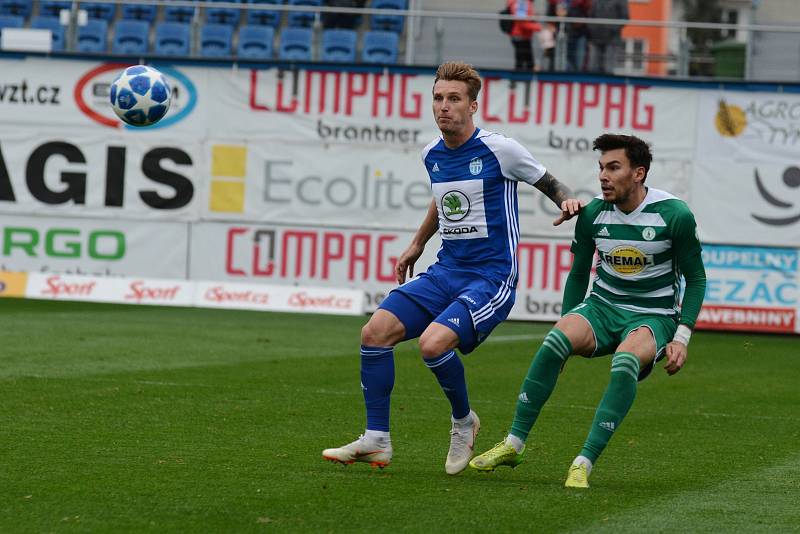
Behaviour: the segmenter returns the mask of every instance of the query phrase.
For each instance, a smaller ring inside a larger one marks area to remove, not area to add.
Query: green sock
[[[594,463],[607,445],[614,432],[619,426],[633,404],[636,395],[639,370],[639,360],[634,354],[626,352],[618,352],[612,357],[611,377],[607,388],[597,410],[588,436],[581,451],[580,455],[587,457]]]
[[[543,406],[554,389],[561,367],[572,352],[572,346],[566,335],[559,330],[554,328],[548,333],[531,364],[518,397],[515,416],[510,433],[525,442]]]

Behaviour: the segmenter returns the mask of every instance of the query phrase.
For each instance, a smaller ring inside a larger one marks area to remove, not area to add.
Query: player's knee
[[[419,345],[422,357],[425,359],[435,358],[448,350],[448,347],[444,340],[434,335],[426,333],[423,333],[419,340]]]
[[[376,324],[376,322],[371,320],[361,329],[361,344],[365,346],[378,347],[384,347],[393,346],[402,339],[402,326],[398,329],[386,324]]]

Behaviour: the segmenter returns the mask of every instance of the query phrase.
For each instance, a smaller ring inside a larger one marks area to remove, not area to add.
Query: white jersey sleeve
[[[507,179],[524,182],[533,185],[547,173],[545,167],[532,156],[530,152],[515,140],[498,134],[484,131],[485,136],[480,136],[482,141],[491,149],[498,161],[503,175]]]

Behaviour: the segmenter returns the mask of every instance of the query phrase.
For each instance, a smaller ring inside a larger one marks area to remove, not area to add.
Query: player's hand
[[[410,278],[414,276],[414,265],[423,252],[423,247],[413,244],[411,244],[399,257],[395,268],[396,280],[398,284],[402,284],[406,281],[406,277]]]
[[[553,225],[557,226],[578,214],[584,205],[582,202],[575,198],[571,198],[561,202],[561,215],[553,221]]]
[[[666,347],[666,363],[664,368],[670,376],[676,374],[684,366],[687,356],[687,346],[678,341],[670,341]]]

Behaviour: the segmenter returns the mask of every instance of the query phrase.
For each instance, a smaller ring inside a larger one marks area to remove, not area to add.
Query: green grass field
[[[568,491],[561,487],[570,461],[580,448],[608,377],[609,359],[571,360],[531,437],[525,463],[514,470],[447,476],[443,467],[449,440],[449,405],[410,341],[396,351],[397,377],[392,407],[394,462],[382,472],[361,464],[344,467],[322,461],[320,450],[353,440],[364,427],[364,410],[359,383],[358,332],[365,319],[192,309],[159,308],[0,299],[0,532],[249,532],[253,531],[362,532],[783,532],[800,530],[800,338],[698,332],[693,338],[687,366],[673,378],[659,369],[640,386],[635,405],[592,474],[589,491]],[[518,387],[548,325],[506,323],[476,352],[465,358],[472,403],[484,423],[476,446],[481,452],[503,438],[512,418]]]

